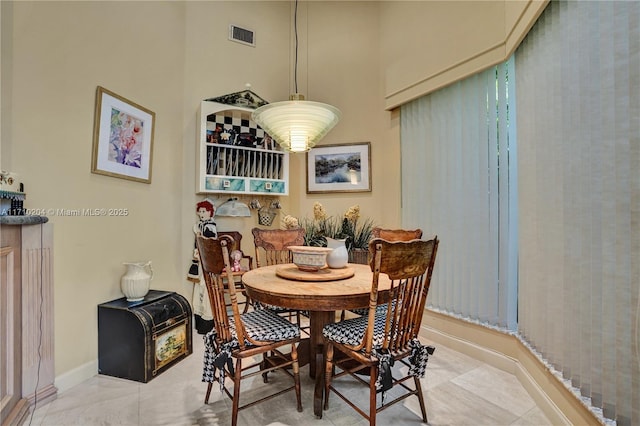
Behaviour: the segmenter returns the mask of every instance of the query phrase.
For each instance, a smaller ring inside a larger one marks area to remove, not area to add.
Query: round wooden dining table
[[[248,295],[253,300],[272,305],[309,312],[310,329],[308,341],[302,341],[299,347],[299,362],[301,366],[309,363],[310,377],[315,378],[314,401],[314,413],[318,418],[322,417],[323,380],[324,366],[323,350],[324,342],[322,332],[324,326],[335,321],[336,311],[368,307],[373,274],[369,265],[349,264],[344,268],[333,270],[325,269],[315,272],[300,271],[294,264],[285,264],[261,267],[248,271],[241,277]],[[391,281],[382,273],[379,277],[379,303],[386,302]],[[308,343],[308,352],[303,348]]]

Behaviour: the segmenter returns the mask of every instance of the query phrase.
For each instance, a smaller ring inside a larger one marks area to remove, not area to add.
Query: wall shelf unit
[[[198,117],[197,182],[196,193],[201,194],[220,193],[272,195],[289,195],[289,154],[285,152],[256,124],[251,119],[252,108],[239,105],[231,105],[206,100],[201,102]]]

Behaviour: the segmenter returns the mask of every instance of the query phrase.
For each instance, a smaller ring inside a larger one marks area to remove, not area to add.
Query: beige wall
[[[400,181],[399,170],[399,138],[391,132],[391,114],[384,110],[380,62],[379,2],[309,2],[301,10],[299,23],[303,36],[308,39],[308,47],[302,55],[309,64],[302,63],[299,69],[303,77],[308,77],[308,82],[299,83],[299,88],[306,93],[308,99],[330,103],[341,110],[342,118],[336,127],[321,141],[320,145],[364,142],[371,142],[372,193],[306,194],[306,156],[292,156],[291,167],[292,206],[300,215],[312,217],[312,208],[315,201],[320,201],[331,215],[340,216],[352,205],[360,204],[362,217],[372,217],[377,223],[392,226],[399,226]]]
[[[182,187],[181,203],[175,207],[180,209],[181,254],[182,270],[186,273],[194,243],[192,228],[197,219],[195,212],[195,203],[205,197],[196,194],[196,170],[197,110],[204,99],[244,90],[247,83],[251,85],[251,90],[268,101],[272,102],[288,99],[290,53],[289,48],[290,33],[289,16],[291,7],[289,2],[229,2],[216,2],[187,2],[185,8],[185,57],[184,64],[185,74],[183,108],[183,123],[181,143],[182,155],[181,159]],[[255,213],[251,218],[216,217],[218,230],[236,230],[244,234],[243,249],[251,249],[253,245],[250,229],[258,225]],[[228,30],[230,23],[255,31],[256,47],[251,47],[228,40]],[[207,196],[218,205],[229,197],[223,194],[220,198],[212,194]],[[284,208],[289,211],[289,197],[280,197]],[[182,286],[186,293],[191,292],[192,286],[182,279]],[[241,200],[248,203],[248,197]]]
[[[183,3],[15,2],[11,16],[1,16],[12,21],[13,33],[8,35],[12,45],[12,57],[1,59],[10,63],[12,71],[10,97],[11,117],[9,133],[3,133],[2,148],[10,147],[12,155],[8,168],[19,173],[27,194],[26,207],[36,209],[128,208],[128,217],[69,217],[49,215],[54,228],[55,332],[56,375],[97,359],[97,304],[120,297],[119,278],[124,272],[123,261],[152,260],[156,274],[154,288],[178,290],[183,273],[180,257],[180,210],[176,207],[181,197],[181,169],[175,165],[181,160],[182,103],[184,80],[184,8]],[[98,84],[154,111],[156,116],[152,185],[148,185],[90,173],[95,95]]]
[[[11,86],[11,61],[7,59],[12,58],[12,51],[11,36],[13,23],[10,17],[12,14],[12,3],[6,2],[0,2],[0,51],[2,55],[0,58],[0,86],[1,90],[0,103],[0,141],[9,139],[9,126],[11,114],[10,110]],[[9,144],[2,144],[0,147],[0,169],[4,170],[8,170],[11,163],[11,148]]]
[[[381,3],[381,38],[383,42],[381,48],[384,79],[385,106],[390,109],[503,61],[507,59],[543,10],[548,0],[523,0],[489,1],[481,0],[443,1],[390,1]]]
[[[156,272],[152,288],[177,291],[189,297],[191,286],[185,279],[193,243],[192,226],[195,221],[195,173],[196,112],[202,99],[242,90],[247,82],[257,94],[272,102],[287,99],[292,90],[292,6],[290,2],[17,2],[13,4],[2,1],[2,9],[2,146],[2,167],[19,173],[26,186],[28,208],[128,208],[129,217],[49,217],[54,226],[54,251],[56,376],[68,376],[81,369],[95,373],[97,354],[97,304],[122,296],[118,280],[124,272],[123,261],[152,260]],[[441,2],[322,2],[301,2],[299,14],[300,53],[298,88],[310,100],[332,103],[343,111],[342,120],[320,144],[371,142],[373,189],[371,193],[306,195],[305,155],[292,155],[290,163],[290,197],[283,197],[283,214],[311,215],[313,201],[321,201],[331,214],[340,215],[351,205],[360,204],[362,214],[387,227],[400,226],[399,130],[397,113],[387,112],[389,93],[418,77],[445,69],[475,52],[483,51],[505,39],[505,22],[517,21],[520,9],[498,2],[479,2],[467,7]],[[148,185],[90,173],[95,91],[99,84],[156,112],[152,184]],[[239,229],[245,236],[244,248],[251,247],[250,229],[258,224],[254,218],[217,218],[219,229]],[[229,23],[256,30],[256,48],[227,41]],[[427,42],[421,50],[430,53],[416,59],[415,46],[422,40]]]

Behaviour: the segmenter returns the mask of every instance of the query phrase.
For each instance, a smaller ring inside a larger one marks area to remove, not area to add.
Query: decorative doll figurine
[[[242,252],[238,250],[233,250],[230,254],[230,259],[232,262],[232,266],[231,268],[232,272],[238,272],[242,271],[242,268],[240,262],[243,256]]]
[[[196,211],[199,218],[200,219],[198,223],[194,225],[194,233],[201,233],[203,236],[217,238],[217,233],[216,224],[213,219],[215,212],[215,207],[211,201],[206,199],[196,204],[196,208],[197,207]]]
[[[199,262],[199,254],[194,241],[194,246],[192,262],[188,272],[187,279],[194,283],[193,304],[194,321],[198,334],[205,334],[213,328],[213,318],[205,284],[201,274]],[[215,208],[214,204],[210,200],[206,199],[196,204],[196,210],[199,220],[193,227],[194,234],[209,237],[217,238],[217,234],[216,223],[214,222]]]
[[[206,237],[217,238],[217,231],[216,224],[213,219],[215,212],[215,207],[211,201],[206,199],[196,204],[196,212],[200,220],[193,227],[193,231],[195,235],[201,234]],[[196,282],[200,282],[199,265],[199,258],[197,248],[194,241],[194,249],[192,263],[189,270],[187,278],[189,281]]]

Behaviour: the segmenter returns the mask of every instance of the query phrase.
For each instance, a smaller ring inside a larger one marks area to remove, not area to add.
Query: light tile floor
[[[203,403],[207,384],[201,382],[203,343],[202,336],[194,334],[194,353],[146,384],[100,375],[94,377],[58,395],[57,399],[36,409],[25,424],[38,426],[99,425],[179,425],[192,426],[230,425],[231,402],[214,387],[208,406]],[[441,345],[436,345],[436,351],[430,358],[423,384],[430,425],[547,425],[551,424],[514,376]],[[295,408],[295,394],[289,392],[250,408],[240,411],[238,424],[245,425],[297,426],[302,425],[322,426],[327,425],[364,425],[368,423],[335,395],[331,397],[329,410],[325,411],[321,420],[313,416],[313,381],[308,375],[308,365],[301,369],[303,413],[298,413]],[[380,413],[377,425],[422,425],[417,400],[413,397]],[[243,395],[257,394],[263,386],[276,386],[281,383],[287,384],[290,379],[281,373],[271,373],[269,384],[264,385],[260,377],[250,383],[243,383]],[[360,385],[347,390],[354,400],[368,400],[367,389]]]

